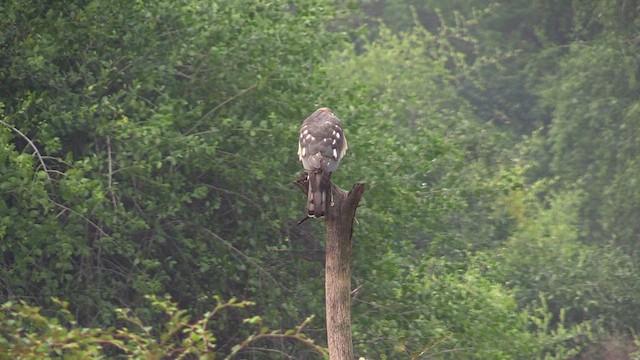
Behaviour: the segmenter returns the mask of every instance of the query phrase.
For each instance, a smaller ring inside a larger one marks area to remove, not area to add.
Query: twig
[[[48,173],[48,170],[44,162],[43,158],[35,144],[31,141],[31,139],[18,129],[12,125],[7,123],[0,119],[0,123],[7,127],[21,136],[32,148],[46,175],[48,180],[51,180]]]
[[[262,339],[266,339],[295,340],[305,345],[314,351],[322,355],[328,360],[328,353],[326,349],[316,344],[311,340],[304,337],[302,332],[304,327],[314,318],[311,316],[306,319],[303,323],[298,326],[293,334],[283,333],[264,333],[251,336],[244,341],[230,354],[224,360],[230,360],[240,353],[245,349],[248,349],[250,344]]]
[[[355,294],[365,285],[363,284],[361,284],[356,287],[356,288],[351,291],[351,295],[355,298]]]
[[[212,231],[204,227],[201,227],[202,230],[211,236],[218,240],[224,244],[230,249],[236,253],[242,258],[258,269],[261,273],[265,274],[275,284],[282,288],[284,288],[276,279],[259,265],[252,259],[234,246],[228,241],[224,239]]]
[[[90,224],[104,236],[109,237],[109,233],[108,235],[101,227],[91,220],[74,210],[66,206],[61,204],[54,201],[52,201],[54,205],[55,205],[78,216]]]
[[[208,117],[223,106],[232,101],[245,94],[258,86],[259,82],[257,82],[242,90],[236,94],[225,100],[221,103],[216,106],[205,114],[187,131],[182,136],[187,136],[193,131]]]
[[[113,165],[111,147],[110,136],[107,135],[106,138],[108,157],[108,187],[111,197],[113,205],[114,211],[117,210],[117,201],[114,193],[112,188],[113,170]]]
[[[288,354],[283,351],[269,348],[252,346],[247,348],[247,352],[256,353],[271,353],[276,354],[282,356],[286,359],[290,359],[295,360],[296,358]],[[255,359],[255,354],[254,357]]]
[[[437,339],[433,342],[425,347],[420,353],[413,357],[412,358],[413,360],[417,360],[418,359],[434,348],[448,340],[453,335],[450,333],[447,334]],[[440,352],[444,352],[448,350],[444,350]],[[432,356],[427,356],[428,359]]]
[[[298,220],[296,224],[296,225],[300,225],[301,224],[305,221],[311,218],[311,217],[305,215],[305,216]]]
[[[437,353],[430,355],[429,355],[424,359],[429,359],[435,356],[446,353],[451,353],[455,352],[464,351],[473,350],[473,348],[454,348],[452,349],[447,349],[439,351]]]

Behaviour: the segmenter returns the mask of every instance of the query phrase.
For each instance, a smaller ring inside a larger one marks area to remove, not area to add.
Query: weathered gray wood
[[[356,183],[349,192],[340,189],[332,183],[331,188],[333,199],[333,204],[329,206],[325,217],[326,236],[325,296],[327,336],[330,358],[332,360],[354,360],[354,355],[351,330],[351,316],[350,312],[351,296],[352,236],[356,210],[366,187],[364,183]],[[295,182],[306,195],[308,183],[304,174]]]

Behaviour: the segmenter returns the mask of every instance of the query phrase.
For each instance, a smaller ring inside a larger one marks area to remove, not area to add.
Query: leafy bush
[[[274,322],[295,324],[308,313],[321,313],[319,309],[305,309],[306,302],[295,302],[299,285],[309,283],[290,270],[309,266],[292,254],[306,250],[289,240],[290,223],[297,215],[298,196],[287,186],[300,170],[295,158],[295,133],[301,119],[314,105],[308,79],[326,51],[343,43],[345,36],[326,31],[325,24],[334,18],[334,9],[319,1],[288,2],[182,1],[132,2],[72,1],[61,3],[16,1],[0,5],[6,15],[1,40],[0,82],[7,85],[0,88],[0,237],[1,300],[28,299],[34,304],[48,306],[50,296],[67,299],[79,323],[87,326],[112,325],[116,307],[145,308],[143,293],[169,293],[184,307],[202,314],[208,307],[211,293],[265,300],[264,317]]]
[[[169,297],[161,298],[151,296],[147,298],[164,323],[159,327],[148,326],[129,309],[117,309],[120,326],[107,329],[80,327],[69,310],[68,303],[52,299],[58,307],[54,316],[45,316],[41,309],[22,302],[16,304],[9,302],[2,305],[0,315],[0,350],[6,358],[27,359],[50,359],[62,357],[69,359],[108,358],[153,359],[169,358],[174,359],[190,358],[211,359],[233,359],[270,350],[261,347],[274,342],[285,343],[297,342],[328,360],[327,350],[315,344],[303,331],[311,318],[306,320],[296,328],[288,331],[273,331],[262,325],[262,319],[258,316],[243,319],[238,326],[249,328],[258,328],[254,333],[243,339],[234,339],[233,344],[221,343],[216,334],[216,319],[221,317],[233,309],[241,309],[253,304],[249,302],[232,299],[225,302],[216,297],[217,305],[198,319],[192,321],[187,311],[179,309]]]
[[[359,352],[376,359],[395,359],[402,358],[419,359],[432,357],[443,358],[511,359],[516,358],[547,358],[566,359],[579,352],[579,345],[585,342],[590,333],[588,324],[571,324],[564,328],[564,318],[558,320],[544,302],[526,309],[519,308],[514,295],[507,289],[483,276],[480,269],[464,270],[441,258],[424,259],[417,261],[385,253],[383,264],[379,264],[375,285],[364,282],[356,295],[354,305],[354,334]]]
[[[578,210],[582,200],[582,193],[569,191],[554,195],[549,193],[545,197],[547,204],[542,204],[534,194],[546,188],[544,184],[537,184],[528,190],[517,192],[505,197],[498,207],[504,216],[515,216],[514,209],[527,209],[517,217],[517,228],[505,245],[491,254],[485,266],[490,277],[515,291],[517,302],[523,306],[540,303],[541,296],[556,320],[560,318],[560,312],[568,325],[589,322],[599,331],[609,331],[622,328],[634,329],[640,326],[637,318],[628,316],[629,312],[640,311],[640,303],[635,295],[640,287],[636,274],[640,271],[633,255],[614,243],[586,244],[579,240]]]

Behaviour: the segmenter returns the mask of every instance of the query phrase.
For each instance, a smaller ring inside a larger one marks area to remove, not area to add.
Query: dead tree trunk
[[[356,210],[365,189],[365,184],[357,182],[349,192],[340,189],[331,183],[331,190],[333,198],[333,206],[328,206],[325,218],[326,232],[325,300],[327,336],[330,360],[354,360],[354,355],[351,331],[351,317],[350,313],[351,285],[352,237]],[[304,174],[295,182],[306,195],[308,183]]]

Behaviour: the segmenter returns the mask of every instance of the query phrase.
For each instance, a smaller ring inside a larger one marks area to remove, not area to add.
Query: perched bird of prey
[[[308,217],[322,218],[325,214],[327,200],[331,201],[330,176],[338,167],[348,148],[346,139],[339,120],[329,108],[324,107],[318,109],[303,121],[300,131],[298,153],[299,158],[307,174],[309,184],[307,204]]]

